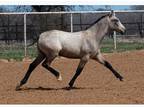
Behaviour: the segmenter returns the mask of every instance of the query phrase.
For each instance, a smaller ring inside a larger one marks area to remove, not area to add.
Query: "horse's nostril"
[[[122,35],[125,33],[122,31],[119,33]]]
[[[123,29],[123,34],[127,33],[126,32],[126,29]]]
[[[126,30],[122,30],[120,33],[120,34],[124,35],[126,32]]]

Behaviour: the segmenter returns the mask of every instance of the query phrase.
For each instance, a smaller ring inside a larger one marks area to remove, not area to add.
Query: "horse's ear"
[[[114,15],[114,11],[112,9],[109,15],[109,17],[115,16]]]

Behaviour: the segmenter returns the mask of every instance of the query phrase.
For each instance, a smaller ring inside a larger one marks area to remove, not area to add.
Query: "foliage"
[[[134,5],[130,6],[131,9],[134,10],[144,10],[144,5]]]

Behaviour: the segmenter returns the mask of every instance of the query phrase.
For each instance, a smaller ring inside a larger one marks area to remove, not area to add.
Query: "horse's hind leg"
[[[111,71],[114,75],[114,76],[120,80],[121,82],[123,79],[123,78],[112,66],[109,62],[105,60],[101,53],[99,52],[95,58],[92,58],[102,64],[110,70],[111,70]]]
[[[57,70],[53,69],[50,65],[55,58],[57,56],[47,56],[46,60],[42,63],[42,66],[48,70],[56,77],[58,81],[61,81],[62,79],[61,75]]]
[[[28,69],[23,79],[21,80],[20,84],[17,85],[16,90],[19,90],[21,86],[25,84],[28,80],[28,79],[30,76],[32,72],[42,61],[43,59],[44,61],[45,56],[41,53],[39,53],[39,54],[35,60],[30,64]]]

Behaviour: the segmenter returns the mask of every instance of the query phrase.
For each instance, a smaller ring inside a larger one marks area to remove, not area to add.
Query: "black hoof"
[[[17,91],[21,90],[21,87],[20,89],[21,85],[19,84],[18,84],[15,89]]]
[[[70,86],[65,89],[67,90],[72,90],[72,86],[71,88]]]
[[[69,87],[72,87],[73,86],[73,82],[69,82]]]
[[[69,85],[68,90],[71,90],[73,87],[73,83],[70,82]]]
[[[119,78],[120,81],[123,81],[123,77],[121,75]]]

